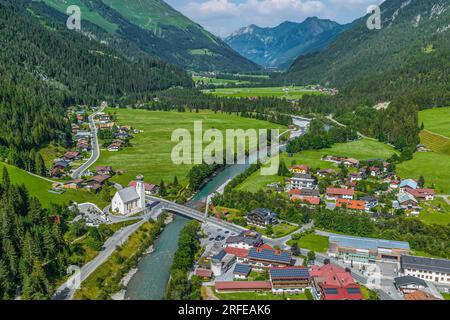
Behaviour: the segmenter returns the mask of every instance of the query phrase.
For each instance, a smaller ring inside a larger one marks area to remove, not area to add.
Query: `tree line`
[[[65,275],[71,250],[64,240],[63,235],[67,227],[64,217],[68,215],[68,209],[63,206],[54,206],[49,210],[43,208],[38,200],[30,197],[24,186],[16,186],[11,183],[8,172],[4,168],[0,188],[0,300],[13,299],[19,296],[23,299],[41,300],[50,299],[54,292],[55,281]]]

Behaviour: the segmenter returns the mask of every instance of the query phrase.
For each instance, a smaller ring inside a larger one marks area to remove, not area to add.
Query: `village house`
[[[379,203],[377,198],[372,196],[366,196],[360,199],[361,200],[365,202],[365,210],[368,211],[369,211],[376,207]]]
[[[450,260],[444,259],[440,259],[421,257],[416,256],[402,255],[400,263],[400,273],[403,275],[411,276],[415,277],[438,284],[450,285]]]
[[[288,192],[289,196],[292,201],[301,201],[312,205],[316,205],[320,204],[320,193],[318,189],[310,189],[304,188],[306,189],[293,189]]]
[[[377,177],[382,173],[380,168],[373,166],[369,168],[370,175],[373,177]]]
[[[144,176],[140,175],[136,177],[137,183],[135,187],[131,186],[117,191],[112,200],[111,206],[111,210],[120,214],[125,215],[133,214],[142,211],[146,208],[146,203],[144,185]]]
[[[117,143],[112,143],[114,144],[109,145],[107,149],[110,152],[116,152],[120,150],[121,146],[121,145]]]
[[[358,167],[359,165],[359,160],[352,158],[344,158],[342,162],[345,166],[350,167]]]
[[[351,173],[349,174],[349,178],[351,182],[362,181],[365,177],[365,175],[363,173],[359,172],[357,173]]]
[[[223,250],[227,253],[235,256],[238,263],[246,263],[248,260],[248,255],[249,249],[238,248],[231,246],[226,246]]]
[[[398,189],[400,184],[400,181],[396,180],[391,180],[389,183],[389,188],[394,189]]]
[[[263,228],[269,225],[275,224],[277,221],[276,217],[277,217],[276,213],[275,213],[268,209],[264,208],[258,208],[246,214],[246,218],[248,223],[252,225],[258,226]]]
[[[234,268],[233,273],[235,279],[247,279],[251,271],[251,267],[249,266],[250,265],[237,263]]]
[[[199,277],[203,280],[205,281],[209,281],[212,277],[213,273],[210,269],[201,268],[197,268],[194,274]]]
[[[326,199],[329,200],[345,199],[349,200],[353,200],[355,193],[354,189],[333,188],[327,188],[326,191]]]
[[[332,162],[338,164],[339,164],[343,163],[345,166],[350,167],[358,167],[359,165],[359,160],[352,158],[343,157],[335,156],[327,156],[322,159],[324,161]]]
[[[111,175],[113,173],[112,166],[97,166],[95,169],[96,173],[99,175]]]
[[[144,183],[145,194],[148,195],[154,195],[158,193],[159,187],[153,184],[149,183]],[[130,187],[134,187],[137,185],[137,181],[133,180],[127,185]]]
[[[359,286],[354,280],[350,272],[349,271],[335,265],[326,264],[321,267],[315,266],[311,266],[310,274],[313,284],[313,293],[321,300],[364,300],[363,295]]]
[[[293,177],[289,179],[289,189],[298,189],[309,188],[311,189],[316,187],[316,180],[312,175],[308,174],[298,173]]]
[[[81,152],[88,152],[90,149],[90,147],[87,140],[83,139],[81,139],[77,141],[76,149],[80,151]]]
[[[248,263],[254,268],[258,270],[262,270],[266,268],[287,266],[291,266],[292,260],[291,252],[289,251],[269,249],[267,248],[256,248],[254,247],[249,250],[248,259]]]
[[[397,196],[397,200],[400,206],[403,207],[417,206],[418,204],[418,202],[412,194],[408,193],[399,193]]]
[[[292,173],[297,174],[297,173],[306,174],[309,172],[309,166],[305,165],[294,165],[288,170]]]
[[[76,138],[76,140],[83,139],[88,139],[92,138],[92,133],[88,131],[86,131],[78,130],[76,134],[75,140]]]
[[[272,284],[272,292],[275,294],[298,294],[304,292],[306,288],[310,285],[310,275],[308,269],[309,268],[297,266],[291,267],[282,267],[270,268],[269,271],[270,280]]]
[[[359,200],[340,199],[342,198],[336,200],[336,207],[339,208],[345,208],[349,210],[360,211],[365,211],[366,209],[366,202]]]
[[[54,162],[53,166],[50,172],[51,176],[54,177],[61,177],[66,176],[66,171],[69,167],[70,164],[67,161],[63,160],[59,160],[55,162]]]
[[[64,184],[64,188],[67,189],[78,189],[82,187],[83,179],[75,179],[73,180],[68,182]]]
[[[337,174],[337,171],[333,169],[326,169],[322,170],[318,170],[317,173],[318,176],[323,178],[323,177],[335,175]]]
[[[255,231],[249,230],[245,230],[240,233],[240,234],[235,236],[231,236],[226,239],[226,244],[230,247],[245,249],[250,249],[253,247],[259,247],[264,244],[263,243],[262,239],[261,234]]]
[[[404,188],[404,189],[406,193],[407,193],[411,195],[416,199],[419,201],[430,201],[434,200],[436,194],[434,189],[425,189],[427,188],[414,189],[407,187]]]
[[[405,192],[405,191],[407,187],[413,189],[417,189],[418,187],[418,182],[412,179],[405,179],[407,180],[402,180],[399,186],[400,190],[400,191]]]
[[[95,176],[90,178],[87,182],[85,187],[88,189],[89,189],[96,192],[100,191],[104,185],[110,177],[109,175],[97,175]]]
[[[67,161],[73,161],[78,160],[82,157],[81,156],[80,152],[76,151],[69,151],[64,154],[63,159]]]

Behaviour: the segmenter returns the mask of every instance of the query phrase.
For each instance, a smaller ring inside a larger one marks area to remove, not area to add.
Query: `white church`
[[[137,182],[135,187],[131,186],[117,191],[112,200],[111,209],[113,212],[118,213],[125,215],[133,214],[141,211],[145,209],[146,204],[145,197],[145,193],[144,178],[141,174],[135,178]]]

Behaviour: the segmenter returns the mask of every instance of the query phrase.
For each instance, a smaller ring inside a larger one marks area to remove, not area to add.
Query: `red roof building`
[[[244,259],[248,257],[248,254],[249,250],[247,249],[239,248],[228,246],[224,248],[224,250],[227,254],[231,254],[236,256],[236,257]]]
[[[197,268],[195,272],[195,275],[205,279],[210,279],[212,276],[212,271],[208,269],[201,268]]]
[[[428,189],[424,188],[420,189],[414,189],[407,187],[406,186],[405,191],[415,197],[416,199],[421,200],[434,200],[435,194],[436,194],[434,189]]]
[[[144,183],[144,188],[146,193],[151,194],[153,194],[157,192],[158,187],[156,185],[148,183]],[[137,183],[136,181],[131,181],[128,186],[131,187],[136,187]]]
[[[326,300],[363,300],[363,296],[360,287],[354,280],[350,273],[342,268],[335,265],[328,264],[321,267],[315,266],[311,266],[310,275],[313,279],[314,284],[321,295],[321,299]]]
[[[242,291],[272,291],[272,286],[270,281],[215,281],[215,287],[218,292],[237,292]]]
[[[366,207],[366,205],[365,201],[358,200],[338,199],[336,203],[336,206],[340,208],[344,207],[350,210],[355,210],[364,211]]]
[[[291,167],[290,170],[293,173],[303,173],[305,174],[309,172],[309,166],[305,165],[295,165]]]
[[[344,199],[353,199],[355,193],[354,189],[333,188],[327,188],[326,191],[326,196],[328,200],[343,198]]]

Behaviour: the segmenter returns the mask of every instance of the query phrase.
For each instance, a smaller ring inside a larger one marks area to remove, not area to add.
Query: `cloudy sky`
[[[240,28],[251,24],[255,24],[264,27],[275,26],[286,20],[297,22],[301,22],[306,18],[312,16],[331,19],[341,23],[346,23],[351,21],[366,14],[367,9],[370,5],[382,3],[384,0],[165,0],[172,6],[213,33],[220,36],[226,36]]]

